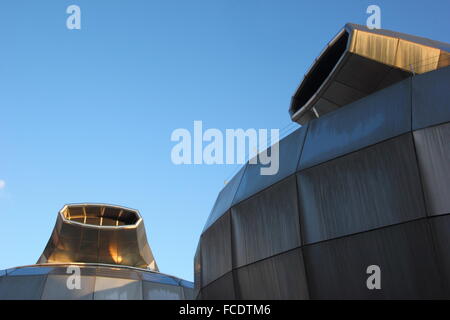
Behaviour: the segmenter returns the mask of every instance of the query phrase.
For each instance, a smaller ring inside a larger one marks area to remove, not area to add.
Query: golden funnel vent
[[[364,26],[353,24],[347,24],[330,42],[314,62],[293,96],[289,110],[292,120],[303,125],[312,120],[333,111],[416,74],[420,74],[436,70],[450,65],[450,44],[388,30],[371,30]]]
[[[72,204],[65,206],[59,211],[54,229],[45,249],[38,261],[39,264],[62,263],[91,263],[121,265],[149,269],[153,271],[159,271],[146,237],[144,223],[138,211],[124,207],[102,204]]]

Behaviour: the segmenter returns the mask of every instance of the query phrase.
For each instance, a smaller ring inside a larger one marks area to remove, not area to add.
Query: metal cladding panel
[[[185,288],[192,289],[194,288],[194,283],[190,281],[184,280],[180,280],[179,285]]]
[[[204,227],[203,232],[209,228],[212,224],[226,212],[228,211],[232,204],[243,175],[246,169],[247,165],[244,165],[240,170],[225,186],[219,194],[217,198],[214,206],[212,210]]]
[[[240,267],[271,256],[300,246],[301,244],[297,197],[297,190],[296,186],[295,175],[294,175],[249,198],[231,209],[232,215],[232,227],[234,263],[234,267]]]
[[[115,264],[119,262],[119,258],[120,254],[119,254],[117,245],[118,241],[117,237],[118,231],[115,229],[110,230],[105,228],[104,230],[99,230],[98,249],[98,261],[102,261],[102,263],[109,264]],[[96,248],[94,247],[90,249],[93,251]],[[91,262],[96,262],[94,261],[88,261]]]
[[[59,266],[55,266],[51,272],[50,271],[50,275],[58,275],[67,276],[71,274],[73,274],[73,270],[69,270],[68,267],[72,265],[68,264],[67,265]],[[93,276],[95,277],[97,273],[97,268],[94,266],[85,266],[79,265],[80,269],[81,276]]]
[[[55,269],[52,267],[24,267],[22,268],[17,268],[10,272],[8,272],[8,276],[21,276],[40,275],[46,275],[52,272]]]
[[[413,132],[417,152],[424,190],[427,207],[429,215],[437,215],[450,213],[450,123]]]
[[[304,243],[312,243],[415,219],[426,216],[426,212],[414,150],[411,133],[404,135],[339,158],[300,172],[297,176],[298,180],[300,203],[300,218]]]
[[[177,286],[166,285],[152,282],[143,281],[142,286],[143,284],[143,296],[144,300],[183,300],[183,292],[181,287]]]
[[[196,252],[194,258],[194,293],[195,297],[197,297],[202,287],[201,274],[202,267],[201,260],[201,239],[200,239],[197,246]]]
[[[296,172],[296,169],[302,149],[307,130],[307,126],[298,129],[283,139],[277,144],[279,151],[278,161],[279,169],[277,173],[272,175],[264,175],[260,172],[262,168],[271,166],[275,169],[275,158],[270,165],[254,164],[249,163],[243,176],[234,201],[232,203],[238,203],[247,198],[283,179]]]
[[[365,31],[370,33],[383,35],[395,38],[403,39],[412,42],[420,44],[431,47],[438,48],[443,50],[450,51],[450,44],[430,39],[408,34],[403,33],[384,29],[370,29],[366,26],[352,23],[346,23],[345,28],[350,32],[355,29]]]
[[[323,94],[323,98],[330,101],[335,104],[340,106],[348,104],[356,100],[363,98],[367,94],[357,90],[351,87],[341,83],[338,81],[331,81],[327,89]]]
[[[42,300],[93,300],[93,295],[94,289],[95,277],[89,276],[80,276],[80,287],[78,290],[77,288],[69,289],[67,283],[69,279],[69,275],[64,276],[62,275],[49,275],[45,284],[45,287],[42,296]]]
[[[414,77],[412,81],[412,108],[413,130],[415,130],[450,121],[450,67],[447,67]]]
[[[393,68],[391,66],[378,62],[356,54],[348,54],[348,59],[344,65],[341,68],[336,76],[337,81],[357,90],[360,92],[369,93],[379,87],[387,73]],[[356,69],[360,72],[355,72]],[[370,74],[370,76],[366,75]]]
[[[341,107],[336,104],[323,98],[319,98],[317,102],[314,107],[319,114],[323,114],[331,112],[336,110]],[[315,114],[311,119],[305,119],[305,117],[301,117],[304,119],[308,121],[316,118]],[[305,124],[305,126],[308,125],[309,121]]]
[[[95,286],[94,300],[142,300],[142,285],[141,281],[135,280],[124,279],[116,278],[96,277]]]
[[[184,300],[195,300],[196,298],[195,292],[194,289],[190,288],[183,287],[182,289],[183,289]]]
[[[105,267],[101,266],[103,267],[98,267],[96,270],[96,276],[99,277],[116,278],[120,278],[132,280],[140,280],[141,278],[141,272],[139,272],[132,270],[124,268]]]
[[[308,291],[307,282],[305,274],[303,258],[301,249],[296,249],[286,253],[269,258],[238,269],[236,271],[236,275],[238,282],[239,298],[246,300],[256,300],[265,299],[276,300],[287,299],[291,300],[308,299]]]
[[[145,272],[143,272],[139,274],[141,274],[142,280],[151,282],[155,282],[164,284],[173,285],[178,285],[178,282],[174,279],[166,275],[157,273]]]
[[[75,261],[81,262],[85,261],[86,262],[93,262],[98,261],[99,253],[99,244],[98,240],[94,241],[81,241],[80,243],[79,250],[75,255]]]
[[[43,292],[44,285],[47,275],[38,275],[36,276],[19,276],[13,277],[8,276],[1,278],[0,285],[0,300],[40,300]]]
[[[311,121],[299,165],[300,170],[316,165],[398,135],[411,131],[411,117],[410,80],[408,79],[341,108],[339,112],[330,113],[318,119]]]
[[[444,216],[434,217],[430,219],[431,223],[436,246],[437,258],[438,264],[440,268],[443,278],[442,280],[445,284],[446,291],[445,298],[450,300],[450,215],[446,215]]]
[[[428,223],[425,218],[420,220],[363,233],[307,246],[303,248],[311,299],[438,299],[444,297],[443,287],[433,249],[433,242]],[[367,267],[377,265],[380,269],[380,290],[373,289],[369,290],[367,286],[367,280],[374,272],[367,273]]]
[[[200,294],[200,299],[205,300],[232,300],[236,299],[235,293],[233,276],[233,272],[230,272],[203,288]]]
[[[411,73],[400,69],[394,68],[393,67],[390,71],[385,74],[383,79],[378,85],[378,89],[382,89],[390,86],[403,80],[411,77]]]
[[[231,238],[230,213],[228,212],[213,224],[202,236],[201,242],[202,268],[202,286],[205,286],[228,272],[232,270]]]

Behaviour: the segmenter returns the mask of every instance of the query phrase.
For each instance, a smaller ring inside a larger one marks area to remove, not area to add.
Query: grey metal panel
[[[200,298],[204,300],[232,300],[236,299],[235,293],[233,276],[233,272],[230,272],[203,288],[200,294],[201,296]]]
[[[280,141],[278,145],[279,147],[279,170],[277,174],[273,175],[262,175],[260,171],[262,167],[268,167],[268,165],[254,164],[248,164],[244,175],[243,176],[234,201],[232,203],[237,203],[264,189],[277,182],[296,172],[296,169],[303,145],[304,140],[306,135],[307,127],[305,126],[298,129]]]
[[[339,71],[336,77],[337,81],[364,93],[369,94],[380,84],[386,75],[391,69],[391,67],[385,64],[354,54],[348,54],[348,59]],[[360,72],[355,72],[356,69]],[[370,76],[366,75],[370,74]]]
[[[17,268],[13,267],[14,268],[9,268],[4,270],[6,274],[7,275],[8,275],[14,272]]]
[[[73,275],[73,271],[69,270],[68,271],[68,267],[72,265],[68,264],[64,266],[55,266],[51,272],[48,274],[53,275],[60,275],[67,276],[69,273]],[[82,276],[95,276],[97,272],[97,268],[92,266],[87,266],[79,265],[80,269],[80,272]]]
[[[341,107],[323,98],[319,98],[317,102],[314,106],[317,112],[318,110],[319,115],[331,112],[340,108]],[[304,119],[308,121],[312,119],[306,119],[306,116]],[[312,118],[313,119],[317,117]],[[308,124],[307,122],[306,125]]]
[[[195,300],[195,298],[197,295],[197,290],[198,289],[194,288],[194,283],[190,281],[182,280],[180,280],[180,285],[183,291],[183,295],[185,300]]]
[[[194,289],[190,288],[183,287],[182,289],[183,289],[184,300],[195,300],[195,293]]]
[[[378,85],[379,86],[375,89],[378,90],[388,87],[403,80],[411,77],[411,73],[407,71],[393,67],[392,67],[390,71],[386,73],[383,79]]]
[[[247,163],[240,170],[225,186],[219,194],[217,198],[214,206],[212,210],[204,227],[203,232],[208,229],[211,225],[227,211],[231,206],[239,185],[242,177],[246,169]]]
[[[286,253],[269,258],[241,268],[236,270],[236,275],[238,282],[239,298],[244,300],[265,299],[287,299],[291,300],[308,299],[308,290],[304,267],[303,257],[301,249],[296,249]]]
[[[435,246],[437,254],[437,259],[440,270],[443,276],[442,281],[445,285],[446,292],[445,297],[446,299],[450,299],[450,215],[446,215],[444,216],[434,217],[430,219],[431,224],[435,241]]]
[[[412,92],[413,130],[415,130],[450,121],[450,67],[446,67],[414,77],[412,81]]]
[[[193,289],[194,287],[194,283],[190,281],[184,280],[180,280],[179,285],[185,288]]]
[[[45,275],[50,273],[55,268],[51,267],[24,267],[22,268],[17,268],[12,271],[8,273],[8,276],[19,276],[38,275]]]
[[[230,214],[229,212],[224,215],[211,226],[202,236],[201,252],[202,258],[202,286],[204,286],[228,272],[232,269],[231,237]]]
[[[132,270],[124,268],[105,267],[101,266],[96,269],[96,276],[99,277],[116,278],[120,278],[132,280],[139,280],[141,279],[141,275],[142,273]]]
[[[142,286],[143,284],[143,296],[144,300],[183,300],[183,292],[181,287],[177,286],[168,285],[151,282],[143,281]]]
[[[326,161],[401,134],[411,131],[410,86],[408,79],[366,97],[341,108],[338,112],[330,113],[318,119],[311,121],[299,165],[300,170],[322,163]]]
[[[333,81],[329,86],[323,95],[323,99],[324,98],[333,103],[341,106],[352,102],[365,96],[366,94],[351,87],[337,81]]]
[[[413,132],[418,157],[428,212],[431,215],[436,215],[450,213],[450,123]]]
[[[45,275],[39,275],[37,276],[19,276],[13,277],[7,276],[2,278],[0,284],[0,300],[40,300],[42,295],[43,290],[45,281],[47,276]]]
[[[419,220],[329,241],[307,246],[303,248],[311,299],[421,299],[444,298],[444,293],[433,248],[432,238],[426,219]],[[381,290],[369,290],[366,283],[371,274],[367,274],[367,268],[372,265],[380,266],[381,273]]]
[[[6,274],[6,270],[0,270],[0,277],[7,275]]]
[[[297,247],[301,245],[297,197],[297,190],[296,186],[295,175],[292,176],[274,185],[260,193],[244,201],[231,209],[232,213],[232,228],[234,263],[234,267],[239,267]]]
[[[96,277],[95,284],[94,300],[142,300],[142,285],[141,281],[137,280],[122,279],[118,278]]]
[[[67,285],[67,281],[69,280],[69,275],[64,276],[62,275],[49,275],[45,284],[45,287],[42,296],[42,300],[92,300],[93,298],[94,287],[95,277],[89,276],[80,276],[80,288],[69,289]]]
[[[98,261],[99,253],[98,246],[99,248],[98,234],[98,230],[97,233],[97,240],[95,241],[87,241],[82,238],[79,245],[79,250],[75,255],[75,261],[83,262],[84,261],[93,262]]]
[[[300,203],[300,218],[304,243],[312,243],[415,219],[426,216],[425,207],[412,139],[412,133],[403,135],[359,151],[302,171],[298,175],[298,179]]]
[[[141,272],[142,280],[143,280],[151,282],[155,282],[163,284],[174,285],[178,285],[178,282],[174,279],[166,275],[157,273],[149,272]]]

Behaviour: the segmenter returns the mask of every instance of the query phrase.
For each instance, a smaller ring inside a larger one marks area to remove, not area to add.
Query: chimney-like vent
[[[54,229],[45,249],[38,261],[39,264],[62,263],[90,263],[122,265],[149,269],[153,271],[159,271],[147,240],[143,221],[138,211],[124,207],[102,204],[71,204],[63,207],[58,214]]]
[[[371,30],[364,26],[353,24],[347,24],[341,31],[326,47],[315,61],[293,96],[289,110],[292,120],[302,125],[315,118],[319,117],[396,83],[415,74],[420,74],[442,68],[450,65],[450,44],[387,30]]]

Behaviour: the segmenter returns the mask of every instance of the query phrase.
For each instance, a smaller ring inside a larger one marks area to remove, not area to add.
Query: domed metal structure
[[[347,25],[318,58],[295,94],[290,109],[292,120],[304,125],[279,142],[279,172],[271,176],[260,174],[261,164],[246,164],[220,192],[201,235],[195,257],[195,295],[200,299],[406,299],[450,298],[450,145],[450,45],[435,41],[385,30],[369,30],[363,26]],[[374,266],[378,267],[381,287],[375,289],[366,285]]]
[[[193,283],[160,273],[148,243],[142,218],[137,210],[105,204],[73,204],[64,206],[58,214],[54,229],[46,247],[37,264],[9,269],[0,271],[0,299],[149,299],[193,299]]]

